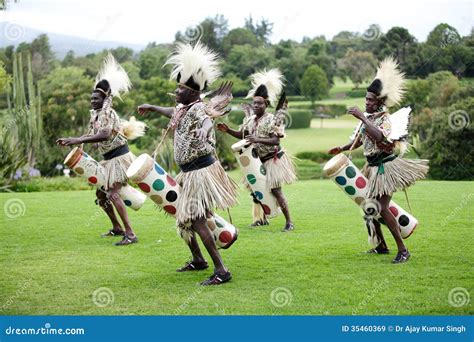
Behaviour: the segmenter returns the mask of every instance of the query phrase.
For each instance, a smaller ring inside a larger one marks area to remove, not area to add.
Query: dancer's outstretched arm
[[[171,118],[174,112],[174,107],[163,107],[147,104],[143,104],[139,106],[138,106],[137,110],[140,115],[144,115],[149,112],[156,112],[168,118]]]

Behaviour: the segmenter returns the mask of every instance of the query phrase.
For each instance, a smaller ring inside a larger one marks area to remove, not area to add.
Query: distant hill
[[[66,54],[69,50],[73,50],[76,56],[83,56],[92,53],[96,53],[106,49],[116,48],[122,46],[130,48],[137,52],[145,48],[145,45],[120,42],[102,41],[91,39],[53,33],[43,31],[18,25],[10,22],[0,22],[0,48],[12,45],[16,46],[22,42],[30,42],[36,38],[39,34],[47,34],[49,38],[52,49],[58,59],[63,59]]]

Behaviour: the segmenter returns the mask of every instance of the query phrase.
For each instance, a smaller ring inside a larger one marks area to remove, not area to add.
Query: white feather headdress
[[[385,104],[388,108],[401,103],[405,90],[405,74],[398,69],[398,64],[392,57],[388,57],[381,62],[377,70],[377,73],[372,84],[368,88],[369,91],[379,88],[377,94],[379,98],[386,98]]]
[[[198,41],[194,46],[188,43],[178,43],[176,47],[164,64],[173,66],[171,73],[170,79],[175,80],[180,83],[190,86],[195,85],[199,87],[199,89],[195,89],[201,91],[216,80],[221,74],[219,67],[218,54],[207,47]]]
[[[109,83],[111,95],[115,97],[121,98],[121,94],[128,92],[132,86],[132,85],[127,73],[119,63],[115,59],[113,55],[109,53],[104,60],[102,67],[98,73],[96,79],[95,88],[100,81],[105,80]]]
[[[277,99],[283,88],[283,84],[284,78],[282,74],[279,69],[275,68],[267,71],[266,69],[255,73],[250,76],[252,87],[248,94],[246,98],[250,98],[256,96],[262,96],[258,93],[262,90],[262,86],[266,87],[267,99],[273,107]]]

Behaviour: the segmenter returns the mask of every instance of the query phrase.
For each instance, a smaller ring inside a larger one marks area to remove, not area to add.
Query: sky
[[[316,1],[306,0],[259,0],[233,0],[229,1],[201,0],[151,1],[137,0],[20,0],[17,4],[11,0],[7,11],[0,11],[0,22],[8,22],[45,31],[93,39],[97,41],[112,41],[145,44],[154,41],[158,43],[169,43],[173,41],[176,32],[190,26],[194,27],[206,17],[222,13],[228,20],[230,29],[243,26],[245,19],[251,15],[255,19],[265,18],[274,23],[271,42],[277,42],[283,39],[291,39],[299,41],[304,37],[313,37],[323,35],[330,39],[340,31],[364,32],[371,24],[378,24],[384,33],[394,26],[403,26],[420,41],[424,41],[429,33],[437,24],[444,22],[456,28],[461,35],[469,35],[474,21],[474,1],[456,0],[441,0],[437,1],[419,0],[355,0],[351,1],[331,0]]]

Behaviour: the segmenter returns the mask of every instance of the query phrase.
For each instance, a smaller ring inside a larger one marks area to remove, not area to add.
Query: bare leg
[[[280,186],[280,188],[277,188],[271,189],[272,194],[276,197],[278,203],[285,217],[287,225],[292,223],[288,207],[288,205],[286,200]]]
[[[206,261],[203,256],[202,254],[196,238],[195,235],[196,234],[193,234],[190,239],[188,246],[192,254],[192,262],[201,263],[205,263]]]
[[[120,217],[123,223],[125,230],[126,235],[130,237],[135,237],[135,233],[131,227],[127,212],[126,207],[124,203],[119,194],[121,189],[122,185],[118,183],[115,183],[110,190],[109,200],[112,202]]]
[[[379,202],[381,205],[381,215],[383,219],[387,225],[394,238],[398,248],[398,252],[406,252],[406,248],[404,244],[402,239],[401,234],[398,223],[392,213],[389,209],[389,204],[392,196],[385,195],[379,198]]]
[[[103,191],[97,190],[96,192],[96,196],[98,200],[99,205],[104,211],[107,215],[111,221],[112,225],[114,231],[123,231],[123,230],[117,218],[112,204],[107,198],[107,196]]]
[[[208,227],[206,218],[202,217],[202,218],[197,219],[192,222],[193,228],[199,235],[207,251],[210,255],[213,261],[215,267],[215,271],[221,274],[227,272],[227,270],[223,262],[219,252],[215,243],[213,235],[211,231]]]

